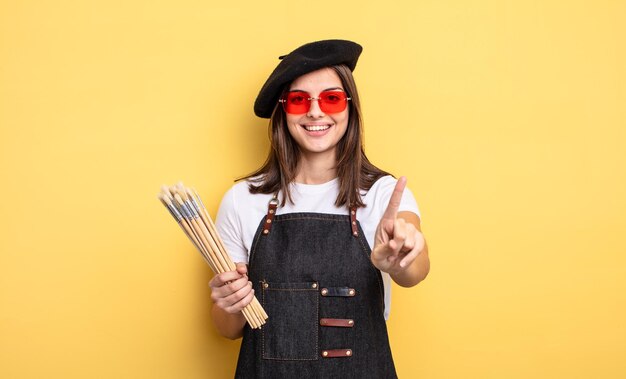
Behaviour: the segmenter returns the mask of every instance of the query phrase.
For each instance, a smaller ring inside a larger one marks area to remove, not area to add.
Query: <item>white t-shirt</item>
[[[237,183],[227,191],[222,200],[216,219],[216,227],[233,261],[248,263],[250,251],[254,236],[261,221],[268,211],[268,204],[273,194],[251,194],[248,189],[249,182],[242,181]],[[348,207],[336,207],[334,203],[339,192],[339,179],[335,178],[329,182],[317,185],[312,185],[292,183],[290,187],[293,203],[287,201],[284,207],[279,206],[276,214],[308,212],[331,214],[348,214]],[[369,246],[373,247],[375,232],[378,225],[388,204],[397,180],[390,176],[385,176],[378,180],[367,193],[362,194],[362,199],[366,206],[357,210],[357,218],[362,228]],[[403,194],[399,211],[410,211],[420,216],[417,204],[410,190],[406,188]],[[382,275],[384,287],[385,307],[385,319],[389,317],[390,307],[390,300],[391,280],[388,274],[383,272]],[[281,193],[278,199],[282,199]]]

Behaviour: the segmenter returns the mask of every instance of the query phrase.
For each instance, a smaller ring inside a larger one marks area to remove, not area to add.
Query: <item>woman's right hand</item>
[[[215,305],[227,313],[234,314],[239,312],[252,301],[254,295],[254,291],[252,287],[252,283],[248,280],[246,263],[236,263],[236,271],[229,271],[215,275],[209,283],[212,292],[211,298]]]

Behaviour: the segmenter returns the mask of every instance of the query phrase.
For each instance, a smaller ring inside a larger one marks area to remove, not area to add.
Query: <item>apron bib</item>
[[[340,215],[313,213],[295,213],[275,215],[277,203],[271,201],[267,216],[263,218],[255,235],[250,254],[248,273],[256,294],[270,318],[261,329],[252,330],[246,323],[235,378],[396,378],[384,317],[384,299],[381,273],[370,262],[371,251],[356,217],[356,210],[351,208],[350,215]]]

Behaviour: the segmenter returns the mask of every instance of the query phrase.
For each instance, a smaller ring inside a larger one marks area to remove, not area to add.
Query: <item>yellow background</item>
[[[251,103],[280,56],[307,41],[329,38],[353,39],[365,47],[355,74],[363,102],[368,156],[382,168],[407,177],[423,213],[423,228],[430,245],[432,269],[427,281],[411,289],[394,288],[392,311],[388,324],[398,373],[403,378],[626,378],[626,123],[626,3],[622,1],[263,1],[256,2],[168,1],[1,1],[0,6],[0,378],[220,378],[233,376],[239,342],[219,338],[209,319],[209,270],[155,197],[161,184],[182,180],[198,189],[213,215],[232,180],[258,167],[267,153],[266,121],[253,116]]]

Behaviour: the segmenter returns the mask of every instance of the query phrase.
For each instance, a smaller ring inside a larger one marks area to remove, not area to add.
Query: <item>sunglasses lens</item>
[[[319,108],[325,113],[338,113],[344,111],[347,105],[348,98],[347,98],[345,93],[341,91],[324,91],[319,94]],[[285,112],[289,114],[303,114],[309,112],[311,102],[309,93],[296,91],[287,93],[282,102]]]
[[[347,103],[347,98],[344,92],[336,91],[325,91],[319,94],[319,98],[320,98],[319,102],[321,110],[326,113],[337,113],[341,112],[346,109]]]
[[[304,92],[289,92],[284,100],[283,104],[285,112],[291,114],[303,114],[307,112],[310,108],[310,104],[309,95]]]

